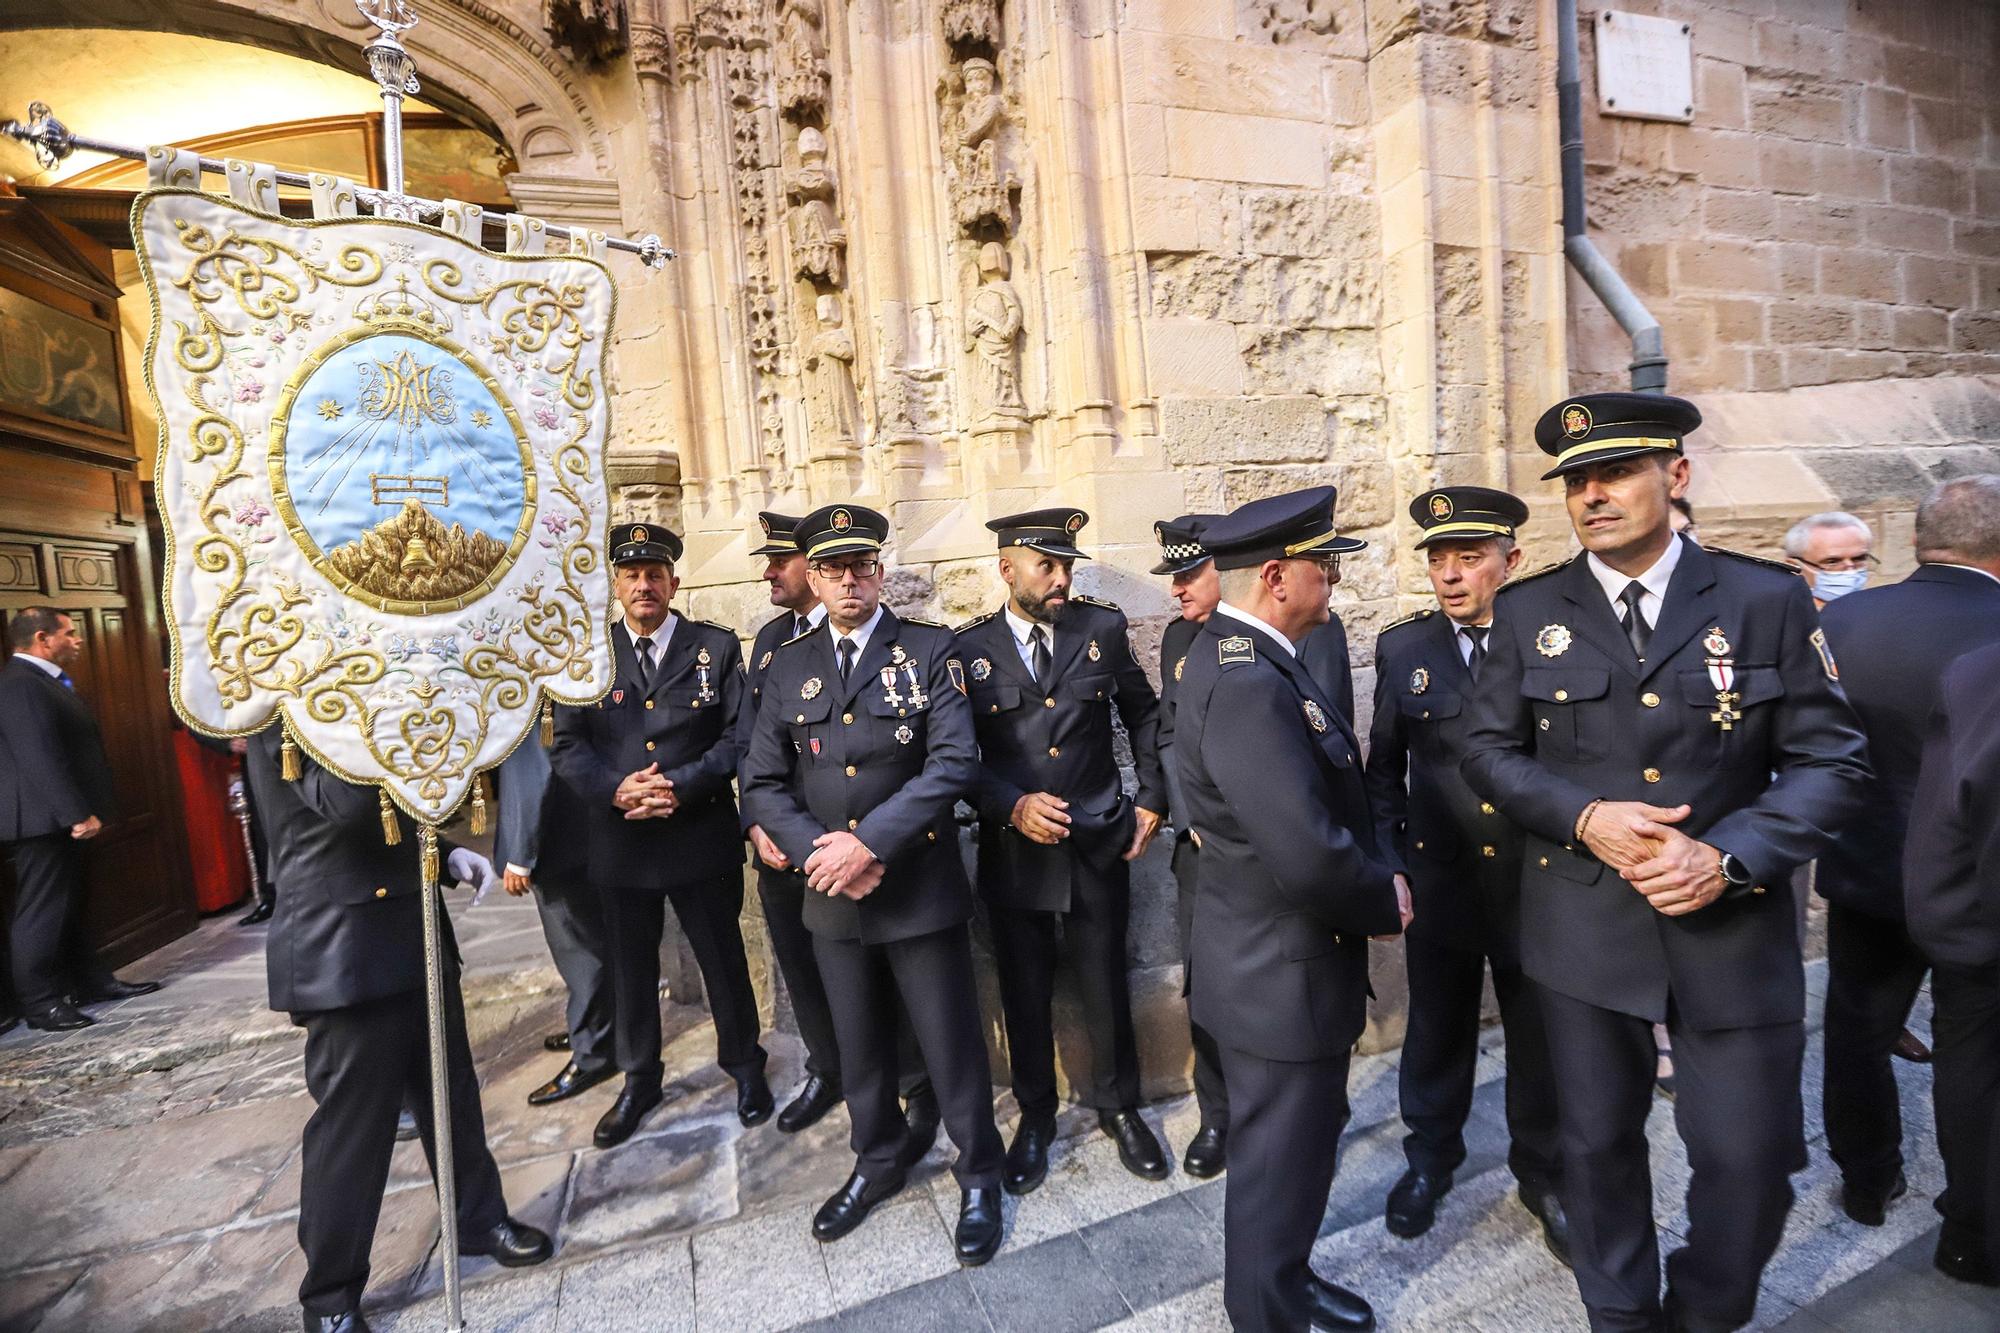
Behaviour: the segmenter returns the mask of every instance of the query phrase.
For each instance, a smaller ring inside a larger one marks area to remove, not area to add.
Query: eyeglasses
[[[1864,553],[1859,555],[1846,557],[1833,557],[1823,561],[1816,562],[1800,557],[1794,558],[1798,564],[1823,572],[1847,571],[1866,568],[1879,563],[1878,558],[1871,553]]]
[[[881,561],[873,559],[864,559],[844,563],[824,562],[813,562],[809,567],[811,571],[824,578],[835,581],[843,580],[850,572],[855,578],[864,580],[874,577],[881,570]]]

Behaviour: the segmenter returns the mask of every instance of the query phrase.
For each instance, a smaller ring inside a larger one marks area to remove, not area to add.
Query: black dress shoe
[[[543,1043],[545,1050],[552,1052],[565,1052],[571,1050],[571,1040],[569,1032],[565,1031],[543,1037]]]
[[[1221,1174],[1226,1168],[1226,1132],[1203,1125],[1189,1143],[1183,1158],[1183,1168],[1188,1175],[1200,1179],[1209,1179]]]
[[[540,1106],[554,1103],[574,1096],[609,1079],[616,1072],[615,1068],[607,1067],[594,1071],[583,1071],[572,1060],[552,1079],[528,1094],[527,1101],[531,1106]]]
[[[25,1022],[33,1029],[44,1031],[66,1031],[79,1029],[93,1025],[96,1020],[80,1011],[66,1000],[59,1000],[41,1009],[28,1011],[23,1016]]]
[[[816,1211],[811,1224],[812,1233],[818,1241],[831,1242],[846,1236],[862,1224],[875,1206],[898,1193],[905,1187],[905,1177],[901,1172],[872,1183],[856,1172],[851,1174],[847,1182]]]
[[[1519,1194],[1524,1207],[1540,1221],[1545,1246],[1556,1259],[1567,1267],[1573,1267],[1571,1256],[1567,1218],[1558,1194],[1553,1187],[1539,1183],[1521,1185]]]
[[[1990,1287],[2000,1286],[2000,1273],[1988,1258],[1982,1237],[1968,1232],[1947,1222],[1941,1232],[1934,1257],[1934,1265],[1942,1274],[1959,1281]]]
[[[1900,1168],[1886,1187],[1870,1188],[1851,1180],[1843,1180],[1841,1201],[1843,1210],[1849,1218],[1864,1226],[1879,1227],[1885,1225],[1887,1208],[1908,1193],[1907,1177]]]
[[[759,1125],[770,1119],[775,1109],[775,1100],[764,1074],[760,1070],[738,1081],[736,1110],[739,1121],[745,1128]]]
[[[593,1144],[600,1148],[613,1147],[629,1139],[639,1126],[646,1114],[661,1103],[663,1096],[660,1089],[638,1090],[628,1081],[619,1093],[611,1108],[600,1118],[593,1132]]]
[[[459,1253],[464,1256],[489,1257],[505,1267],[524,1267],[537,1265],[551,1258],[554,1248],[552,1238],[540,1229],[507,1217],[489,1231],[475,1236],[462,1234],[459,1238]]]
[[[1024,1117],[1018,1124],[1014,1138],[1006,1152],[1003,1167],[1003,1186],[1006,1192],[1017,1196],[1029,1193],[1040,1185],[1047,1176],[1049,1150],[1055,1135],[1056,1124],[1053,1117]]]
[[[960,1215],[956,1226],[954,1239],[955,1251],[961,1266],[982,1266],[998,1251],[1002,1237],[1002,1197],[999,1191],[987,1187],[962,1190]]]
[[[77,995],[71,999],[71,1004],[108,1002],[127,999],[154,993],[162,989],[159,982],[126,982],[109,973],[104,976],[84,982],[79,988]]]
[[[1386,1228],[1396,1236],[1407,1239],[1421,1236],[1434,1225],[1436,1206],[1449,1192],[1452,1186],[1452,1173],[1433,1174],[1412,1167],[1403,1174],[1388,1196],[1385,1212]]]
[[[307,1333],[371,1333],[371,1329],[358,1308],[335,1315],[316,1315],[305,1312],[303,1327]]]
[[[1099,1112],[1100,1129],[1117,1143],[1120,1160],[1129,1172],[1144,1179],[1157,1181],[1167,1178],[1171,1170],[1170,1162],[1158,1139],[1136,1110],[1128,1108],[1112,1112]]]
[[[273,914],[275,902],[274,897],[264,897],[259,899],[255,906],[236,922],[240,926],[247,926],[261,924],[268,921]]]
[[[910,1098],[905,1105],[907,1136],[898,1162],[900,1169],[909,1170],[926,1157],[937,1140],[941,1121],[941,1112],[934,1094],[927,1093]]]
[[[1375,1329],[1375,1318],[1371,1306],[1359,1295],[1310,1273],[1308,1277],[1312,1328],[1319,1330],[1337,1330],[1343,1333]]]
[[[781,1133],[790,1134],[797,1133],[815,1124],[843,1099],[839,1085],[818,1075],[812,1075],[777,1117],[777,1128]]]

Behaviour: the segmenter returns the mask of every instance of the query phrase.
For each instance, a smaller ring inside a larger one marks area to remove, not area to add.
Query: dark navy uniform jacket
[[[1467,784],[1461,772],[1474,685],[1449,617],[1428,609],[1383,631],[1376,644],[1376,688],[1366,777],[1383,845],[1396,848],[1409,871],[1416,915],[1409,935],[1518,965],[1521,832]]]
[[[1158,757],[1159,702],[1145,673],[1131,653],[1126,616],[1115,607],[1073,595],[1053,636],[1049,686],[1038,686],[1021,657],[1004,613],[992,612],[956,630],[951,654],[963,664],[982,763],[972,797],[980,816],[979,892],[990,902],[1021,910],[1069,911],[1073,893],[1087,889],[1090,873],[1114,867],[1129,844],[1135,827],[1134,804],[1165,816],[1170,801]],[[1040,790],[1069,801],[1070,837],[1052,847],[1036,844],[1011,827],[1012,808],[1023,795]],[[1112,709],[1116,709],[1130,740],[1138,784],[1136,800],[1125,798],[1113,746]]]
[[[786,609],[767,621],[757,632],[746,660],[746,673],[739,719],[738,737],[743,757],[747,758],[748,748],[761,702],[764,677],[779,647],[793,637],[798,616]],[[754,822],[745,806],[740,822],[745,833]],[[739,759],[739,791],[741,787],[741,765]]]
[[[739,641],[729,628],[680,616],[651,675],[651,688],[642,690],[630,638],[620,623],[610,629],[617,670],[611,691],[593,706],[557,706],[551,763],[581,800],[589,846],[591,881],[601,889],[632,888],[658,889],[725,876],[744,863],[743,842],[732,787],[740,751],[738,724],[744,675]],[[662,775],[672,780],[680,805],[664,819],[628,820],[611,801],[623,778],[656,762]]]
[[[1335,705],[1302,665],[1266,631],[1219,611],[1202,626],[1189,648],[1176,702],[1175,752],[1190,825],[1201,841],[1190,969],[1191,1016],[1220,1043],[1267,1059],[1299,1061],[1343,1056],[1363,1032],[1368,984],[1368,937],[1400,930],[1392,865],[1378,848],[1355,736]]]
[[[813,840],[829,830],[850,830],[887,867],[881,885],[860,901],[808,891],[803,902],[803,923],[818,936],[880,945],[965,923],[972,915],[971,891],[958,848],[952,807],[972,789],[978,757],[968,702],[952,678],[949,629],[925,622],[901,620],[886,607],[844,686],[827,623],[781,646],[762,680],[763,697],[742,769],[744,811],[801,869],[814,850]]]
[[[1939,705],[1929,722],[1904,859],[1905,900],[1909,934],[1937,964],[1987,968],[2000,963],[2000,692],[1993,684],[2000,676],[2000,644],[1961,657],[1945,672]]]
[[[1313,628],[1298,644],[1298,658],[1352,726],[1356,714],[1349,641],[1344,625],[1337,613],[1332,613],[1326,624]]]
[[[86,704],[56,678],[30,662],[9,657],[0,667],[0,843],[66,831],[94,815],[108,824],[115,810],[114,786],[99,727]]]
[[[1844,689],[1865,730],[1874,778],[1867,803],[1839,830],[1835,843],[1821,855],[1815,887],[1829,901],[1885,919],[1900,920],[1903,914],[1902,856],[1927,726],[1946,666],[1965,653],[2000,639],[2000,582],[1975,569],[1924,564],[1901,583],[1858,591],[1826,605],[1820,616]]]
[[[289,783],[281,777],[282,727],[274,725],[248,738],[245,766],[259,818],[266,827],[272,880],[282,884],[266,945],[269,1004],[271,1009],[298,1015],[356,1005],[425,989],[418,827],[398,810],[401,841],[392,847],[384,841],[378,788],[345,782],[301,752],[301,779]],[[457,961],[451,921],[441,913],[442,942],[449,966]],[[451,846],[441,841],[439,855],[441,868]]]
[[[1470,786],[1526,830],[1522,891],[1522,962],[1528,975],[1559,993],[1617,1012],[1663,1022],[1670,993],[1683,1018],[1701,1031],[1801,1020],[1804,1008],[1803,970],[1789,875],[1824,848],[1864,802],[1868,772],[1862,733],[1839,687],[1804,583],[1789,568],[1685,541],[1642,666],[1583,557],[1503,586],[1467,734],[1464,772]],[[1662,916],[1629,884],[1571,839],[1585,805],[1598,798],[1693,808],[1678,829],[1741,859],[1754,880],[1695,913]],[[1740,715],[1727,732],[1712,720],[1718,693],[1704,664],[1713,630],[1729,648]]]

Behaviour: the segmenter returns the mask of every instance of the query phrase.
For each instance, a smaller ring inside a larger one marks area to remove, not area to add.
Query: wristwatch
[[[1733,886],[1745,886],[1752,882],[1753,877],[1747,866],[1733,854],[1725,851],[1720,855],[1720,870],[1726,882]]]

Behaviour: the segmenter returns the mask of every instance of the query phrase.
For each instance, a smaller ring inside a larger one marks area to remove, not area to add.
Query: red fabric
[[[228,811],[228,785],[236,767],[232,757],[201,746],[185,729],[175,728],[173,737],[187,838],[199,909],[203,913],[221,910],[242,901],[249,892],[249,873],[241,825]]]

